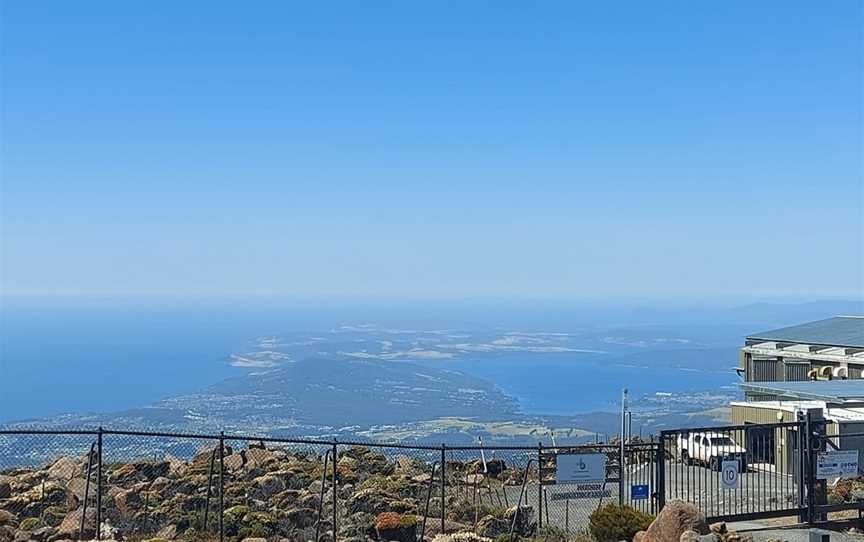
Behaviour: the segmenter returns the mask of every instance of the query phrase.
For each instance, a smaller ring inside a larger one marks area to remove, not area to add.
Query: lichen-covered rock
[[[383,541],[404,542],[416,542],[417,518],[412,515],[404,515],[394,512],[384,512],[377,516],[375,522],[375,527],[378,539]]]
[[[388,511],[390,502],[393,502],[396,498],[376,488],[366,488],[358,491],[350,498],[347,504],[350,512],[353,513],[363,512],[376,515],[380,513]]]

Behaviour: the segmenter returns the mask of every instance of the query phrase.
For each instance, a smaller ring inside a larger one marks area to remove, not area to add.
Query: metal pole
[[[538,442],[538,513],[538,528],[542,528],[543,524],[542,510],[543,498],[543,485],[542,480],[543,462],[542,451],[543,449],[542,442]]]
[[[569,526],[569,516],[570,500],[568,499],[564,502],[566,502],[565,515],[565,532],[569,534],[570,529]]]
[[[632,440],[632,434],[633,436],[632,427],[632,411],[628,411],[628,428],[627,432],[628,438],[628,442]]]
[[[219,445],[219,460],[220,464],[219,475],[219,484],[220,488],[219,493],[219,536],[220,542],[224,542],[224,526],[223,522],[224,510],[224,431],[220,432]]]
[[[337,497],[338,499],[337,490],[337,442],[335,438],[334,439],[332,450],[333,464],[333,470],[332,489],[333,493],[332,500],[332,524],[333,542],[336,542],[337,538]]]
[[[446,459],[445,455],[446,447],[444,443],[442,443],[441,448],[441,483],[440,487],[441,507],[441,515],[440,519],[441,523],[441,534],[445,534],[445,496],[446,474]]]
[[[316,524],[316,531],[315,542],[320,542],[320,532],[321,520],[323,513],[325,490],[327,471],[329,464],[328,460],[331,456],[332,451],[327,451],[324,456],[323,468],[321,478],[321,484],[318,507],[318,512]]]
[[[208,483],[205,504],[202,527],[202,532],[206,533],[208,529],[209,512],[212,489],[213,475],[215,459],[217,451],[215,448],[211,454],[208,472]]]
[[[92,443],[90,449],[88,456],[88,463],[85,484],[85,488],[82,505],[82,511],[79,532],[79,540],[84,539],[84,531],[87,508],[87,504],[89,497],[90,484],[92,477],[92,469],[95,452],[96,443]]]
[[[665,458],[665,435],[662,431],[659,436],[656,448],[656,455],[655,459],[656,463],[656,512],[658,515],[665,505],[666,495],[665,496],[666,488],[665,469],[666,465]]]
[[[627,390],[626,388],[622,390],[621,409],[621,425],[619,449],[619,505],[623,506],[624,502],[625,484],[625,452],[627,401]]]
[[[96,539],[101,541],[102,508],[102,477],[103,455],[103,430],[101,426],[98,428],[97,445],[97,497],[96,520]]]

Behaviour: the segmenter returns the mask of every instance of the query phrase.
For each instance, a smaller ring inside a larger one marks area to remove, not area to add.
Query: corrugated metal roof
[[[746,338],[750,340],[758,340],[797,343],[801,344],[856,348],[864,348],[864,317],[856,316],[840,316],[836,317],[784,328],[754,334]]]
[[[774,395],[803,400],[812,400],[839,403],[850,401],[864,401],[864,379],[856,379],[852,380],[812,381],[780,382],[750,382],[740,383],[742,390],[763,394]]]

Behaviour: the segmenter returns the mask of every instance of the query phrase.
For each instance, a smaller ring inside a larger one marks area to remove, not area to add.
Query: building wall
[[[794,466],[798,435],[794,429],[781,427],[764,430],[759,429],[756,425],[785,423],[795,421],[794,413],[772,408],[765,408],[737,405],[732,405],[732,425],[754,425],[753,431],[746,431],[751,435],[747,438],[752,441],[752,434],[756,432],[763,432],[758,438],[765,438],[765,431],[773,439],[774,455],[774,467],[778,473],[792,473]],[[743,443],[744,447],[749,449],[747,443]]]

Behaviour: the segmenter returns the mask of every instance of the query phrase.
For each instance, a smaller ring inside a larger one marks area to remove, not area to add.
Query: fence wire
[[[568,536],[586,531],[590,515],[603,504],[620,502],[654,515],[668,498],[692,501],[711,517],[725,514],[797,512],[804,500],[800,483],[802,424],[793,424],[725,429],[666,431],[660,442],[627,443],[622,464],[619,444],[600,444],[571,447],[438,447],[297,440],[229,435],[193,435],[99,430],[71,432],[0,431],[0,509],[8,515],[2,528],[16,540],[143,539],[152,538],[239,541],[247,537],[289,541],[386,540],[417,542],[433,539],[437,534],[470,531],[485,537],[532,538],[544,530]],[[558,460],[568,454],[603,454],[606,466],[605,479],[590,487],[556,480]],[[719,487],[718,465],[738,457],[741,476],[738,486],[730,490]],[[715,439],[723,454],[696,456],[701,438]]]

